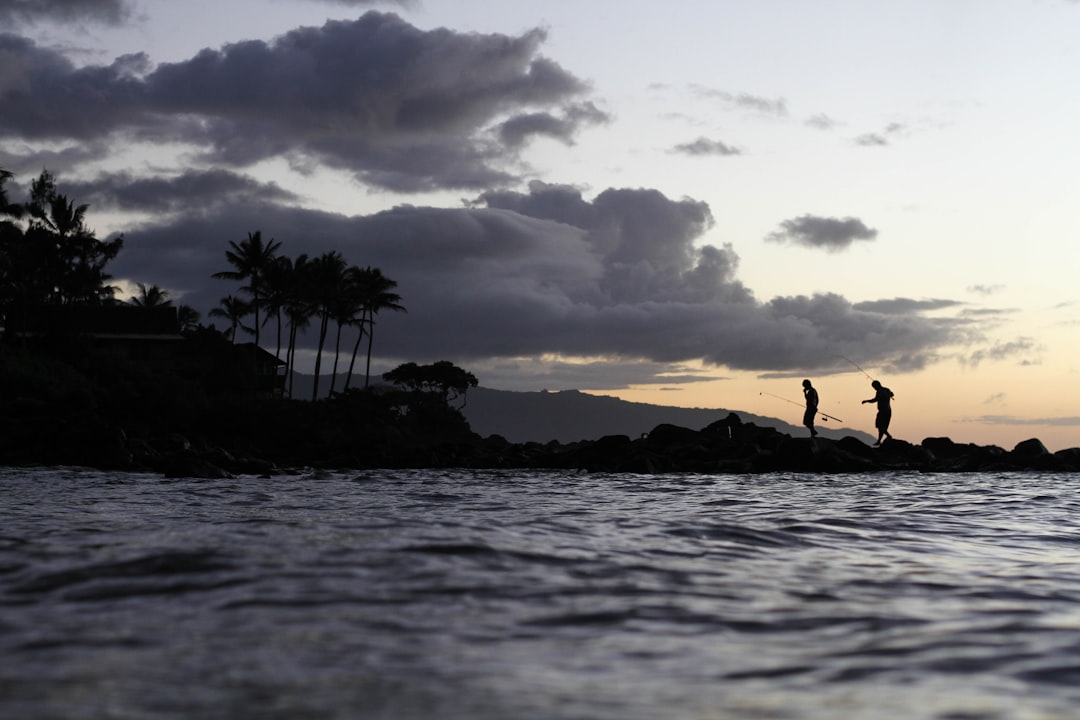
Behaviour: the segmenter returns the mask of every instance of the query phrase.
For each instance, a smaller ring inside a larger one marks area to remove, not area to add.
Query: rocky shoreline
[[[616,434],[578,442],[511,442],[496,434],[482,436],[472,430],[462,412],[437,393],[353,389],[319,401],[253,397],[220,380],[221,371],[196,378],[148,372],[142,367],[107,356],[77,355],[79,366],[49,355],[7,350],[0,358],[0,466],[69,466],[203,478],[290,473],[313,469],[338,470],[454,468],[481,469],[549,469],[602,473],[736,473],[805,472],[810,473],[1051,471],[1080,473],[1080,447],[1050,453],[1039,439],[1027,439],[1011,449],[954,442],[947,437],[927,438],[916,444],[894,439],[874,448],[852,434],[839,439],[794,437],[770,426],[744,422],[733,412],[697,429],[662,423],[638,437]]]
[[[463,468],[476,469],[552,469],[596,473],[675,473],[756,474],[780,472],[830,474],[909,471],[934,473],[1042,471],[1047,472],[1080,472],[1080,447],[1051,453],[1038,439],[1025,440],[1010,450],[995,446],[956,443],[946,437],[927,438],[916,444],[894,438],[875,448],[852,436],[837,440],[791,436],[770,427],[741,422],[734,413],[700,430],[664,424],[637,438],[617,434],[575,443],[511,443],[497,435],[482,437],[464,428],[426,438],[410,437],[392,426],[360,433],[318,431],[291,444],[268,438],[268,445],[245,441],[232,447],[174,433],[150,439],[129,436],[117,427],[69,434],[55,453],[38,448],[27,453],[2,453],[0,463],[9,464],[86,466],[106,470],[160,473],[168,477],[226,478],[240,476],[296,473],[313,468],[335,470]]]

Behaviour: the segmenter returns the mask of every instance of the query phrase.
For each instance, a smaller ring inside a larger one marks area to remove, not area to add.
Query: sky
[[[237,286],[210,276],[227,268],[225,250],[254,231],[280,242],[286,256],[340,251],[351,265],[378,267],[395,282],[407,312],[379,314],[374,346],[377,373],[407,362],[451,361],[475,374],[483,387],[521,391],[578,389],[639,402],[751,412],[800,422],[801,380],[812,379],[824,410],[850,428],[873,431],[872,377],[895,392],[892,435],[913,442],[939,436],[1007,449],[1036,436],[1051,450],[1080,446],[1080,399],[1076,265],[1080,192],[1080,96],[1074,88],[1080,62],[1080,3],[1073,0],[694,1],[647,3],[628,0],[407,0],[0,0],[0,167],[16,174],[8,195],[19,200],[43,167],[56,175],[60,191],[89,207],[88,223],[102,239],[122,232],[125,247],[109,268],[119,288],[154,283],[204,315]]]

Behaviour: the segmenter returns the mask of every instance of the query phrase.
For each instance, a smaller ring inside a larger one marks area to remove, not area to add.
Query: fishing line
[[[759,392],[759,395],[767,395],[772,397],[804,408],[806,406],[802,403],[797,402],[784,397],[767,392]],[[832,419],[837,422],[843,422],[842,420],[834,416],[829,415],[819,410],[816,412],[826,420]]]
[[[869,379],[872,381],[876,380],[860,366],[849,358],[843,355],[837,355],[849,363],[857,369]]]

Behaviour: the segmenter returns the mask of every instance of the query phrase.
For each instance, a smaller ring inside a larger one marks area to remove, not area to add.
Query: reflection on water
[[[0,475],[0,650],[0,716],[16,718],[620,718],[1075,718],[1080,697],[1080,477],[1047,475],[691,476],[616,476],[495,472],[370,472],[205,481],[81,471],[4,469]]]

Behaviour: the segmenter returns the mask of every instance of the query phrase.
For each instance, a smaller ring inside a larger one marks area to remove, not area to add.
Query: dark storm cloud
[[[702,137],[692,142],[676,145],[672,150],[673,153],[682,154],[693,156],[728,156],[742,154],[740,150],[721,141]]]
[[[106,140],[90,141],[47,150],[12,147],[0,149],[0,167],[14,173],[21,178],[35,177],[44,167],[53,170],[67,168],[104,159],[110,156],[115,151]]]
[[[535,183],[527,193],[487,192],[468,207],[453,209],[403,206],[368,216],[350,217],[243,200],[199,214],[180,214],[172,221],[127,230],[125,248],[111,269],[116,278],[155,283],[178,293],[204,313],[236,286],[209,276],[225,268],[224,248],[255,230],[283,242],[282,251],[291,256],[339,250],[351,264],[376,266],[396,282],[408,313],[380,316],[376,342],[379,357],[424,361],[443,359],[490,364],[494,359],[557,355],[614,358],[660,363],[697,360],[751,371],[790,371],[834,365],[838,353],[857,355],[863,362],[929,363],[940,346],[964,340],[969,326],[963,321],[865,311],[837,295],[779,298],[761,304],[737,277],[738,257],[732,248],[698,244],[713,220],[707,205],[690,199],[673,200],[652,189],[609,189],[589,200],[573,187]]]
[[[867,227],[860,219],[849,217],[842,219],[804,215],[799,217],[783,221],[778,231],[772,233],[765,238],[768,242],[789,243],[812,248],[823,248],[831,252],[837,252],[848,248],[856,240],[874,240],[877,236],[877,231]]]
[[[0,23],[9,24],[24,22],[33,23],[41,21],[69,21],[97,22],[110,25],[120,25],[131,15],[133,3],[126,0],[0,0]]]
[[[192,170],[175,177],[135,178],[126,173],[105,174],[88,183],[70,182],[64,184],[65,194],[98,208],[148,212],[203,212],[212,207],[229,205],[236,202],[264,201],[269,202],[292,202],[300,199],[293,193],[286,191],[276,184],[260,182],[250,177],[221,170],[196,171]]]
[[[272,157],[294,155],[353,172],[366,183],[399,191],[417,191],[443,187],[483,189],[513,178],[504,166],[514,160],[512,149],[499,145],[491,128],[511,118],[545,113],[561,121],[556,135],[569,141],[578,129],[604,116],[581,99],[587,85],[538,52],[546,33],[534,29],[517,37],[419,30],[395,15],[370,12],[355,21],[331,21],[320,27],[298,28],[270,42],[254,40],[204,50],[189,60],[152,67],[145,55],[126,56],[109,65],[76,66],[60,54],[13,35],[0,36],[0,139],[75,140],[132,137],[147,141],[188,143],[199,148],[203,162],[241,167]]]

